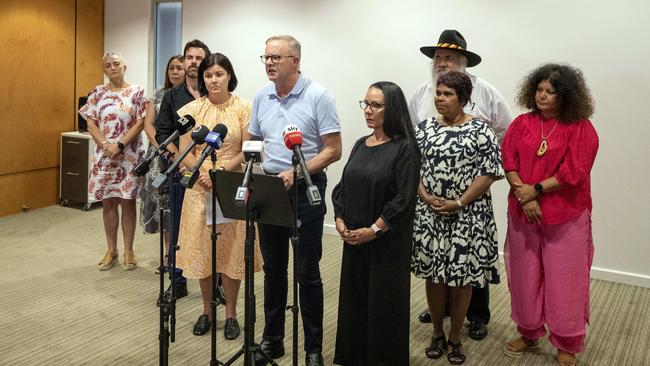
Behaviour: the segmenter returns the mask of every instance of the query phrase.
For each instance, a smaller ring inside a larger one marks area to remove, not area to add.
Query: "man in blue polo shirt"
[[[253,135],[264,139],[264,155],[263,169],[270,174],[276,174],[283,179],[286,188],[291,191],[298,189],[297,211],[301,224],[297,259],[298,265],[297,279],[300,287],[299,299],[305,338],[306,366],[324,365],[322,356],[323,320],[323,288],[319,266],[322,253],[323,222],[325,213],[325,201],[317,206],[309,206],[304,181],[293,182],[292,151],[285,146],[283,139],[284,128],[291,124],[299,127],[303,135],[302,147],[311,179],[324,198],[327,180],[324,170],[328,165],[340,159],[341,149],[340,125],[334,99],[324,87],[303,76],[300,70],[301,51],[299,42],[294,37],[282,35],[269,38],[266,42],[265,54],[261,56],[270,83],[257,93],[253,103],[249,131]],[[291,229],[272,225],[259,225],[261,249],[264,261],[264,302],[265,324],[261,349],[273,358],[284,356],[285,314],[288,286],[287,272],[288,262],[288,247]],[[266,359],[256,357],[256,365],[266,365]]]

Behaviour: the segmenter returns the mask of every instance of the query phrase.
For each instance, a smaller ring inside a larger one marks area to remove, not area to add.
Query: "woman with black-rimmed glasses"
[[[342,262],[336,348],[334,363],[342,365],[408,365],[409,358],[410,275],[409,268],[415,200],[419,175],[419,154],[405,98],[400,88],[392,82],[378,82],[371,85],[360,105],[364,112],[366,123],[373,132],[357,141],[352,149],[341,180],[332,193],[337,229],[344,244]]]

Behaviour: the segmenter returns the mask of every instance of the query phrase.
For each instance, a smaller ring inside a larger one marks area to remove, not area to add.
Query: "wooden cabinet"
[[[61,134],[60,177],[60,187],[59,198],[62,206],[67,206],[71,203],[79,203],[83,204],[83,209],[87,211],[91,208],[92,203],[97,202],[88,192],[88,182],[92,166],[92,161],[95,144],[89,133],[71,132],[65,132]]]

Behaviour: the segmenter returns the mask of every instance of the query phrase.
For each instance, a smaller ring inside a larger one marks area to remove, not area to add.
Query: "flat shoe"
[[[210,329],[211,325],[211,323],[207,315],[203,314],[197,319],[197,321],[193,328],[193,334],[198,336],[206,334]]]
[[[471,323],[470,321],[469,331],[468,333],[469,337],[475,340],[481,340],[487,337],[488,333],[488,329],[486,324],[480,321],[472,321]]]
[[[118,256],[118,252],[117,251],[115,252],[107,251],[103,257],[98,264],[98,269],[101,271],[105,271],[113,267],[113,266],[117,261]]]
[[[227,318],[225,322],[224,333],[224,335],[225,339],[229,340],[233,340],[237,338],[240,334],[240,328],[237,319],[233,318]]]
[[[577,361],[575,355],[566,352],[560,351],[558,351],[558,353],[555,358],[556,363],[560,366],[575,366],[577,365]]]
[[[447,342],[444,334],[437,337],[432,337],[431,341],[430,346],[425,349],[425,354],[428,358],[433,359],[437,359],[444,355],[446,351],[447,347]]]
[[[124,253],[124,261],[122,265],[125,270],[129,271],[135,269],[137,265],[137,261],[135,255],[133,251],[129,251]]]
[[[509,357],[518,358],[522,356],[525,352],[531,353],[535,353],[541,351],[537,341],[528,340],[522,337],[520,337],[507,342],[504,346],[504,354]]]

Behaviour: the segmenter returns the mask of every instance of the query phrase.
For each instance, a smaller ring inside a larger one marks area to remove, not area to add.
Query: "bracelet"
[[[462,208],[464,206],[460,199],[458,199],[455,201],[458,207],[458,208]]]

